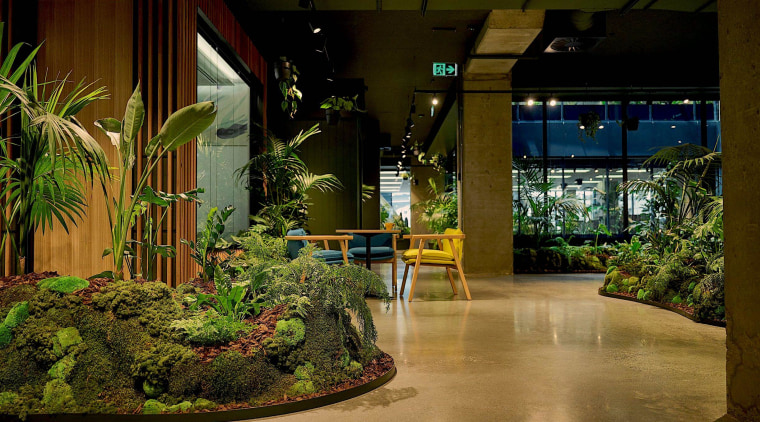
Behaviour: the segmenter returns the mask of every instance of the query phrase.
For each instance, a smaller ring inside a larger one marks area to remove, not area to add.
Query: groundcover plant
[[[251,232],[239,238],[245,251],[225,268],[217,267],[212,284],[199,280],[173,288],[159,282],[113,281],[105,278],[85,280],[74,277],[23,276],[0,279],[0,414],[24,416],[36,413],[144,413],[183,412],[256,406],[276,402],[288,397],[313,394],[366,376],[383,361],[390,361],[375,345],[376,333],[365,295],[375,295],[388,303],[389,295],[379,276],[358,266],[329,266],[311,257],[309,251],[293,261],[286,258],[284,239]]]

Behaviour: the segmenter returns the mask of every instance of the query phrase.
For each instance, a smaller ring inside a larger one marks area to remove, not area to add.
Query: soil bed
[[[606,292],[603,288],[599,288],[598,294],[603,296],[622,299],[650,305],[675,312],[695,322],[722,327],[726,326],[726,320],[697,320],[695,316],[694,316],[694,308],[684,304],[674,304],[672,303],[666,304],[658,302],[641,300],[634,294],[625,292],[618,292],[614,293]]]

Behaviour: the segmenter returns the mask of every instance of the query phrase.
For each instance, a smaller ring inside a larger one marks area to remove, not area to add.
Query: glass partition
[[[235,170],[243,166],[250,158],[251,88],[233,68],[203,36],[198,33],[197,80],[197,93],[198,101],[213,101],[218,110],[214,123],[198,138],[197,153],[197,186],[206,192],[200,196],[204,201],[197,213],[198,232],[203,229],[209,210],[213,207],[223,208],[229,205],[235,206],[236,210],[227,222],[225,234],[228,237],[248,228],[248,216],[250,212],[250,198],[249,193],[242,184],[238,183],[234,175]]]

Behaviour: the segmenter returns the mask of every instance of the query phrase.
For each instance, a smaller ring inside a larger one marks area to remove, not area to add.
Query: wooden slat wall
[[[196,70],[197,52],[198,10],[202,11],[265,87],[267,64],[222,0],[136,0],[137,14],[137,74],[143,85],[143,96],[148,110],[146,123],[138,150],[142,151],[146,142],[154,136],[169,113],[197,101]],[[179,244],[181,238],[194,239],[196,230],[196,205],[180,203],[171,208],[158,243],[176,245],[178,252],[177,259],[159,261],[158,277],[170,284],[177,284],[192,278],[198,271],[190,258],[188,248]],[[196,143],[189,143],[168,157],[159,167],[153,176],[152,187],[176,194],[196,188]],[[142,228],[138,227],[135,236],[140,237]]]
[[[142,169],[144,144],[157,132],[169,113],[195,102],[197,97],[196,72],[198,10],[203,12],[266,87],[267,64],[222,0],[149,0],[119,1],[77,0],[39,0],[39,38],[48,40],[44,49],[44,63],[52,69],[64,72],[73,69],[75,79],[85,75],[109,87],[112,98],[85,110],[79,118],[94,133],[93,120],[109,116],[121,118],[126,103],[138,79],[142,85],[142,94],[146,107],[146,120],[141,136],[134,176]],[[88,276],[109,268],[107,260],[100,260],[101,253],[110,243],[110,234],[101,195],[90,195],[90,206],[85,220],[69,235],[59,229],[35,239],[35,271],[55,270],[62,274]],[[179,254],[175,260],[161,260],[157,277],[173,285],[195,276],[197,270],[189,257],[189,250],[178,241],[182,238],[195,239],[196,207],[189,204],[177,204],[169,213],[158,242],[176,246]],[[175,193],[196,188],[196,148],[193,142],[169,156],[152,175],[151,185],[156,189]],[[116,159],[109,141],[97,135],[112,161]],[[140,239],[142,227],[136,227],[134,238]]]
[[[130,2],[89,0],[40,0],[38,8],[38,40],[45,42],[38,57],[38,70],[42,76],[47,69],[49,79],[72,71],[70,79],[77,81],[83,78],[108,88],[111,99],[97,102],[82,111],[77,117],[84,127],[98,139],[112,163],[116,160],[116,151],[108,139],[97,131],[93,124],[96,119],[107,117],[121,117],[132,90],[133,63],[132,58],[133,10]],[[55,270],[62,274],[72,274],[85,277],[111,268],[111,259],[101,259],[102,251],[110,245],[110,231],[102,193],[97,187],[95,192],[88,195],[87,216],[68,234],[58,226],[42,235],[39,231],[35,237],[35,271]]]
[[[0,0],[0,22],[5,22],[5,30],[2,46],[0,46],[0,63],[5,58],[7,53],[14,43],[12,27],[12,20],[13,0]],[[0,275],[9,275],[12,271],[12,260],[11,247],[7,246],[0,258]],[[0,116],[3,120],[0,126],[0,139],[8,139],[11,130],[10,112],[8,115]],[[5,227],[0,220],[0,238]],[[5,210],[1,212],[6,212],[6,217],[10,215],[10,210]],[[10,148],[10,142],[5,140],[7,148]]]

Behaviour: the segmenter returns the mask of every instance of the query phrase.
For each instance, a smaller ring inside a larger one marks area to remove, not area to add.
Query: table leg
[[[366,268],[371,271],[371,235],[367,234],[366,238],[365,236],[366,252],[365,258]]]

